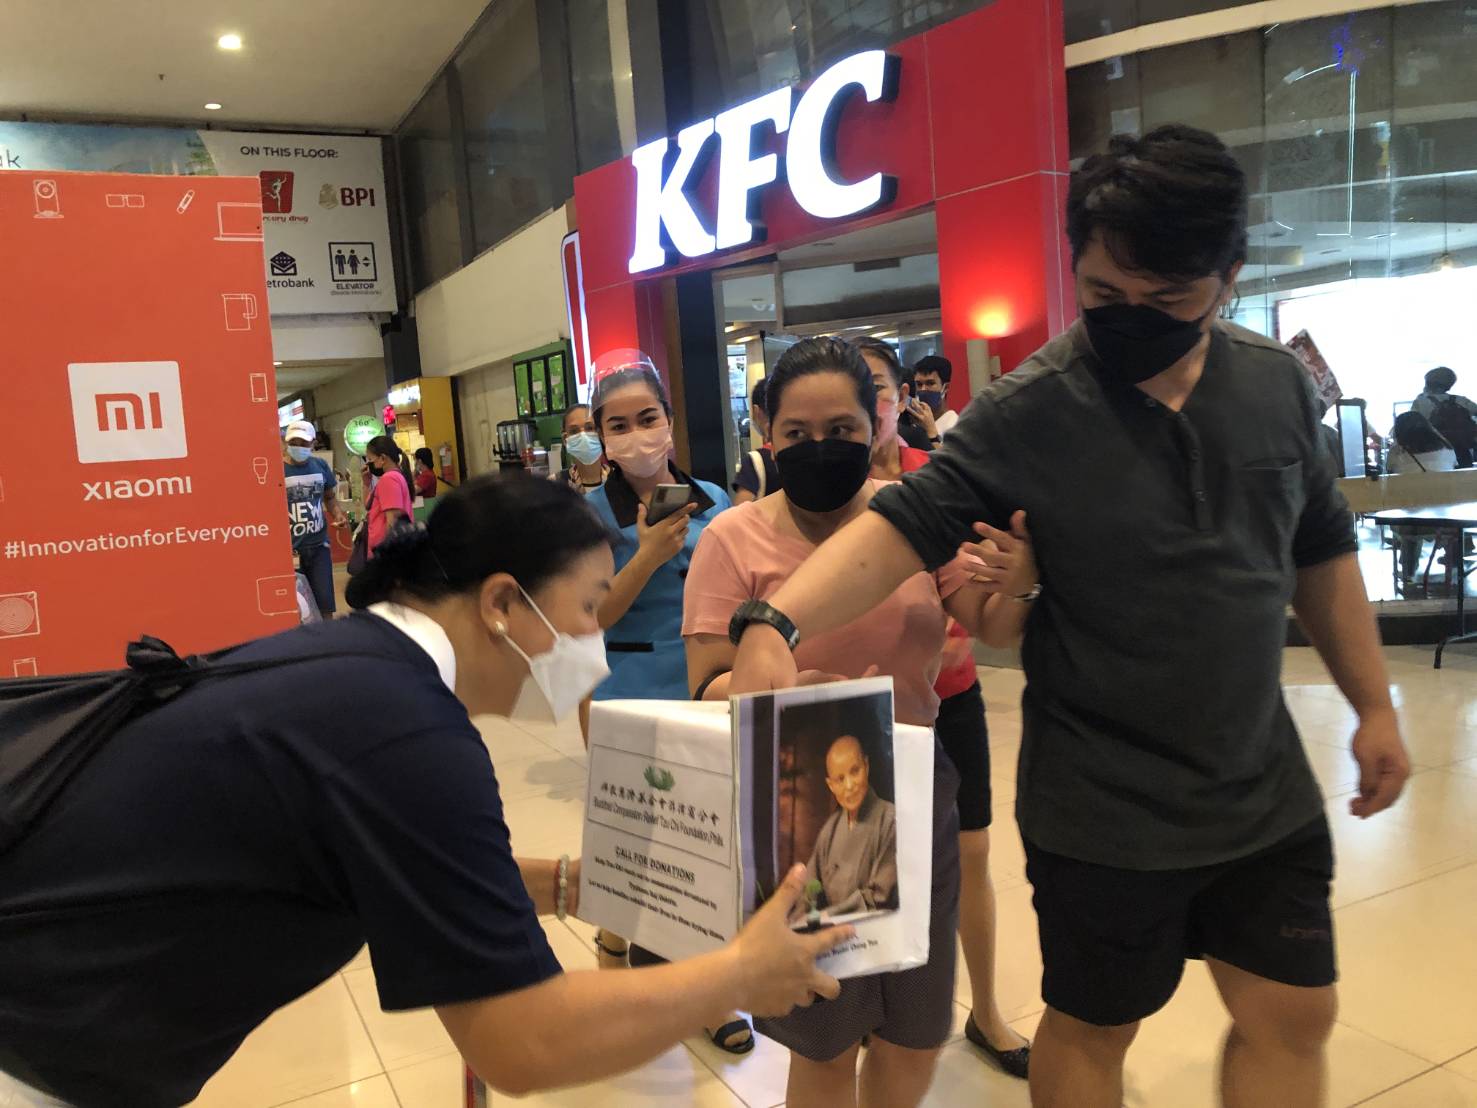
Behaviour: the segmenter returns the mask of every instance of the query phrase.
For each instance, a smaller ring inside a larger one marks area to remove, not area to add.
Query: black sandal
[[[740,1056],[750,1053],[755,1048],[755,1039],[753,1029],[746,1019],[739,1017],[710,1032],[704,1029],[713,1045],[729,1054]],[[728,1041],[741,1032],[747,1032],[748,1038],[739,1043],[733,1044]]]
[[[1024,1080],[1029,1078],[1030,1043],[1023,1047],[1003,1051],[996,1048],[990,1043],[978,1026],[971,1011],[965,1026],[965,1035],[970,1042],[990,1056],[994,1061],[1007,1075]]]

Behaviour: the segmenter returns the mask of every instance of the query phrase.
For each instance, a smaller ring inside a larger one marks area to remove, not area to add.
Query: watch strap
[[[730,621],[729,636],[731,642],[738,645],[746,628],[751,624],[762,623],[772,627],[784,637],[792,651],[799,645],[799,630],[791,620],[776,608],[764,601],[751,599],[740,605]]]

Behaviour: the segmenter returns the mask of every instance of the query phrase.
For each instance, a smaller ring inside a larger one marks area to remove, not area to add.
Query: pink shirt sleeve
[[[413,507],[412,502],[404,476],[398,469],[388,470],[381,482],[377,496],[377,501],[382,510],[398,510],[410,515]]]
[[[685,586],[682,633],[684,637],[697,634],[727,634],[732,615],[740,604],[751,598],[750,581],[739,569],[725,540],[721,516],[704,531],[694,551]]]

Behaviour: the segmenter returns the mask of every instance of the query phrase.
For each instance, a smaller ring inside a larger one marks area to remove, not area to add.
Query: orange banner
[[[0,677],[118,667],[128,641],[152,633],[185,653],[214,649],[293,626],[297,621],[263,260],[260,183],[255,179],[11,172],[0,174],[0,293],[10,414],[0,461]]]

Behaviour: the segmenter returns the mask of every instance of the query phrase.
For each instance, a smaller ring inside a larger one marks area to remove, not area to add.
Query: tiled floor
[[[1312,651],[1289,650],[1285,664],[1290,701],[1329,799],[1340,864],[1335,896],[1343,973],[1341,1017],[1332,1045],[1332,1104],[1385,1108],[1477,1108],[1477,657],[1470,648],[1454,650],[1444,671],[1433,671],[1427,648],[1392,648],[1387,652],[1416,772],[1398,809],[1364,824],[1346,814],[1356,777],[1346,749],[1352,716]],[[278,1013],[252,1036],[196,1103],[206,1108],[458,1108],[462,1093],[462,1066],[433,1013],[386,1015],[378,1009],[369,957],[363,954],[319,989]],[[1019,672],[1006,669],[983,669],[996,766],[995,874],[1000,894],[1000,998],[1002,1007],[1021,1032],[1031,1034],[1042,1008],[1034,918],[1011,808],[1019,733]],[[484,734],[503,788],[516,850],[529,856],[579,852],[584,753],[575,727],[523,727],[484,719]],[[777,1045],[762,1038],[754,1054],[737,1061],[696,1039],[618,1081],[523,1100],[534,1106],[695,1105],[704,1108],[774,1108],[784,1098],[786,1055]],[[1128,1059],[1128,1104],[1137,1108],[1197,1108],[1213,1104],[1213,1063],[1226,1021],[1204,970],[1193,965],[1169,1008],[1149,1021]],[[999,1075],[958,1036],[945,1051],[928,1105],[1025,1106],[1026,1086]],[[589,927],[548,921],[544,927],[567,970],[594,967]],[[961,1030],[970,994],[960,980],[955,1031]]]

